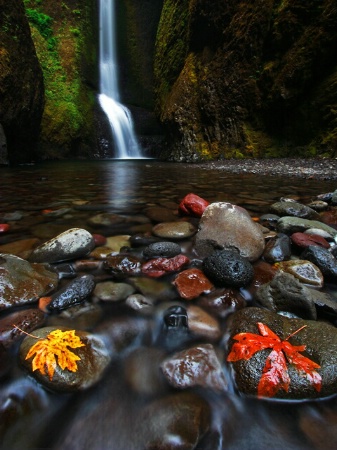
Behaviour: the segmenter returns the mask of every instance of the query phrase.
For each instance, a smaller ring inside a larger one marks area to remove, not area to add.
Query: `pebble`
[[[10,229],[10,225],[9,225],[6,223],[1,223],[0,226],[0,233],[5,233],[9,231]]]
[[[291,242],[298,247],[302,248],[302,249],[310,246],[311,245],[318,246],[329,249],[331,247],[326,239],[319,235],[313,234],[309,234],[297,232],[298,233],[293,233],[290,238],[291,238]]]
[[[317,246],[310,246],[305,249],[301,255],[301,259],[309,260],[317,266],[321,271],[326,281],[330,281],[336,283],[337,281],[337,261],[335,257],[327,249]]]
[[[269,239],[265,246],[265,248],[262,254],[262,258],[269,263],[273,263],[290,259],[291,255],[291,241],[288,235],[282,233],[278,233],[274,238]]]
[[[95,287],[95,283],[94,278],[91,274],[79,276],[72,280],[59,290],[51,295],[51,300],[47,307],[49,311],[53,312],[62,310],[83,302],[90,296],[93,291]]]
[[[143,256],[145,259],[149,259],[162,257],[171,258],[180,254],[181,252],[181,246],[175,242],[165,241],[158,242],[152,243],[146,247],[143,251]]]
[[[204,274],[200,269],[194,269],[190,269],[184,270],[177,275],[174,280],[173,283],[177,289],[180,297],[186,300],[191,300],[195,298],[204,293],[210,292],[214,288],[213,284]]]
[[[168,273],[176,272],[189,264],[190,261],[188,257],[184,255],[178,255],[171,258],[162,258],[164,257],[152,259],[148,261],[142,265],[142,273],[147,275],[151,277],[159,277],[164,275]]]
[[[281,216],[292,216],[301,218],[308,219],[318,220],[320,216],[315,210],[306,205],[294,201],[288,202],[290,201],[280,201],[282,202],[277,202],[271,205],[270,209],[272,213]]]
[[[282,261],[277,264],[278,269],[284,272],[290,273],[292,275],[300,281],[305,284],[320,288],[324,286],[324,278],[322,273],[316,265],[309,261],[304,260],[299,260]]]
[[[195,194],[191,193],[187,195],[180,201],[179,208],[178,208],[180,213],[185,215],[189,215],[194,217],[198,217],[200,218],[209,204],[209,202]]]
[[[116,302],[126,300],[129,296],[135,292],[135,288],[129,284],[125,283],[119,283],[111,281],[106,281],[97,284],[93,292],[93,295],[96,300],[107,302]]]
[[[197,231],[197,230],[192,223],[184,221],[179,221],[175,222],[166,222],[155,225],[152,229],[153,234],[158,237],[166,239],[178,240],[185,239],[192,237]]]

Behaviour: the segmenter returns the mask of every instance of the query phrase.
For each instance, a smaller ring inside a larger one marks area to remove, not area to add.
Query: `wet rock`
[[[108,213],[100,213],[88,219],[88,225],[92,226],[93,227],[109,227],[123,224],[127,222],[127,218],[124,216],[118,214]]]
[[[197,230],[191,223],[183,221],[178,221],[176,222],[166,222],[160,223],[154,226],[152,230],[153,234],[161,238],[167,239],[178,240],[185,239],[191,237],[195,234]]]
[[[315,246],[308,246],[301,255],[301,259],[306,259],[310,261],[316,265],[321,271],[326,281],[337,283],[337,261],[335,257],[326,249],[321,247]]]
[[[273,238],[268,241],[263,252],[262,257],[264,260],[270,263],[273,263],[290,259],[291,255],[291,242],[289,237],[285,234],[279,233]]]
[[[228,288],[224,288],[220,289],[217,289],[206,295],[201,295],[198,299],[196,305],[207,311],[214,316],[221,318],[224,318],[235,311],[241,309],[246,306],[246,302],[244,298],[240,293],[239,290]]]
[[[119,235],[115,236],[108,236],[106,239],[106,247],[110,248],[112,253],[113,252],[119,252],[122,247],[130,247],[130,235]]]
[[[188,326],[191,333],[199,338],[203,338],[213,342],[218,340],[221,336],[221,331],[219,321],[214,317],[201,308],[197,306],[193,305],[189,305],[187,308]]]
[[[296,278],[302,283],[316,287],[323,287],[324,281],[323,275],[319,268],[316,265],[309,261],[303,260],[291,260],[289,261],[283,261],[278,264],[278,269],[284,272],[286,272],[292,275]]]
[[[39,242],[39,240],[35,238],[31,238],[27,239],[24,239],[12,242],[11,242],[7,244],[0,245],[0,253],[6,253],[14,255],[19,257],[23,259],[28,259],[32,252]]]
[[[152,259],[143,264],[141,269],[143,273],[151,277],[159,277],[169,273],[172,273],[177,271],[188,265],[190,261],[189,258],[184,255],[180,254],[171,258],[162,258],[164,257]]]
[[[196,217],[201,217],[207,206],[209,206],[209,202],[205,200],[197,195],[192,193],[190,193],[183,198],[179,205],[179,212],[186,215],[190,215]]]
[[[320,212],[325,211],[328,207],[329,206],[327,202],[320,200],[315,200],[311,202],[307,205],[307,206],[313,209],[318,212]]]
[[[146,259],[158,258],[162,257],[171,258],[180,254],[181,252],[181,247],[178,243],[172,242],[161,241],[159,242],[152,243],[146,247],[143,251],[143,257]]]
[[[277,229],[279,232],[291,235],[297,232],[303,232],[312,228],[316,228],[322,230],[326,232],[334,238],[337,236],[337,230],[321,222],[315,220],[311,220],[293,217],[289,216],[286,216],[279,219],[277,223]]]
[[[96,247],[100,246],[104,246],[105,245],[107,241],[106,237],[100,234],[92,234],[94,241]]]
[[[318,246],[329,249],[330,247],[328,241],[321,236],[313,234],[310,234],[297,232],[291,235],[291,242],[296,246],[303,249],[311,245]]]
[[[68,308],[60,311],[58,315],[52,315],[48,317],[48,325],[53,326],[60,326],[72,328],[76,322],[77,329],[86,330],[90,330],[94,328],[99,322],[102,318],[103,314],[102,308],[98,304],[94,304],[85,301],[85,302]]]
[[[263,251],[265,243],[263,233],[259,225],[252,220],[249,214],[245,209],[231,203],[220,202],[213,203],[206,208],[200,220],[198,234],[197,232],[195,245],[197,254],[201,257],[209,256],[216,249],[222,248],[227,249],[237,249],[241,256],[245,257],[250,261],[254,261],[258,259]]]
[[[219,250],[204,259],[202,268],[205,274],[216,286],[221,287],[231,286],[236,287],[243,287],[248,285],[252,282],[254,275],[253,267],[249,261],[234,250]]]
[[[32,309],[28,309],[14,312],[0,319],[0,344],[5,348],[9,348],[16,342],[26,335],[22,331],[26,333],[31,333],[34,329],[42,327],[44,325],[46,318],[45,314],[37,308]]]
[[[195,394],[186,392],[173,394],[157,400],[145,407],[141,415],[140,420],[147,434],[147,443],[144,450],[192,450],[197,448],[197,444],[208,430],[210,425],[210,410],[207,402]]]
[[[309,229],[304,231],[304,234],[307,235],[312,235],[319,236],[323,238],[328,242],[334,241],[334,240],[331,234],[326,231],[325,231],[321,229],[311,228]]]
[[[227,391],[227,381],[214,348],[211,344],[201,344],[199,345],[182,351],[171,356],[161,363],[160,367],[164,375],[172,386],[179,389],[184,389],[198,386],[218,391]]]
[[[276,203],[272,204],[270,208],[272,212],[280,216],[290,216],[308,219],[318,220],[320,216],[316,211],[308,206],[302,204],[294,201],[290,202],[286,201],[276,202]]]
[[[46,262],[51,263],[85,257],[94,248],[95,244],[92,235],[86,230],[78,228],[72,228],[51,239],[35,249],[29,258],[31,262]]]
[[[173,222],[177,219],[177,215],[170,209],[162,207],[156,206],[148,208],[145,211],[146,216],[153,222],[161,223],[162,222]]]
[[[63,369],[60,366],[59,356],[56,357],[55,370],[52,379],[46,374],[41,373],[40,370],[33,370],[32,363],[34,356],[27,360],[26,357],[30,349],[36,342],[35,338],[27,336],[21,344],[19,354],[21,363],[26,370],[38,381],[44,386],[52,391],[63,392],[72,392],[86,389],[92,386],[100,380],[106,368],[111,361],[111,357],[102,339],[98,336],[82,331],[76,330],[75,335],[79,337],[83,346],[76,348],[72,348],[70,344],[66,348],[80,358],[76,363],[77,367],[75,371],[71,371],[67,368]],[[46,339],[49,334],[57,328],[53,327],[46,327],[34,330],[34,335],[41,339]],[[58,327],[62,332],[67,331],[70,329],[63,327]]]
[[[336,228],[337,222],[337,208],[335,207],[331,207],[329,210],[322,212],[320,216],[322,221],[323,222],[333,227],[334,228]]]
[[[265,324],[282,340],[289,339],[290,344],[299,346],[304,345],[306,349],[298,352],[318,364],[320,368],[315,369],[321,378],[321,388],[316,390],[309,377],[301,370],[297,370],[295,366],[286,362],[286,366],[290,379],[288,391],[281,389],[274,395],[275,398],[296,399],[321,398],[336,394],[337,378],[335,366],[337,347],[337,329],[328,323],[297,319],[290,319],[264,309],[251,307],[244,309],[235,313],[229,326],[230,339],[228,345],[228,351],[230,351],[234,342],[233,337],[239,333],[247,332],[260,335],[257,326],[258,322]],[[250,395],[257,395],[257,388],[260,381],[267,357],[271,351],[266,349],[257,352],[249,359],[230,363],[234,370],[234,376],[237,387],[242,393]],[[304,326],[305,327],[290,338],[288,337]]]
[[[275,312],[284,311],[293,313],[302,318],[316,320],[317,316],[314,299],[315,291],[308,288],[299,282],[294,276],[284,272],[280,272],[274,277],[272,281],[259,287],[255,293],[254,300],[263,307]]]
[[[96,247],[90,252],[89,257],[92,258],[99,260],[103,260],[107,258],[108,256],[117,254],[119,252],[114,252],[110,247],[104,246],[100,246]]]
[[[268,263],[262,260],[255,262],[253,266],[254,272],[254,277],[250,287],[249,288],[249,292],[254,291],[261,285],[271,281],[274,277],[278,271],[278,270],[275,266]]]
[[[130,278],[128,281],[142,294],[156,302],[161,301],[168,300],[176,298],[176,291],[172,284],[167,281],[163,281],[156,279],[141,276],[139,277]]]
[[[277,223],[277,222],[280,218],[280,216],[273,214],[264,214],[260,217],[259,221],[261,225],[266,227],[271,230],[275,230]]]
[[[96,300],[108,302],[115,302],[125,300],[129,296],[135,292],[135,288],[129,284],[125,283],[118,283],[111,281],[102,282],[97,284],[94,290],[93,295]]]
[[[130,237],[130,243],[132,247],[135,247],[148,246],[152,244],[157,242],[161,242],[161,240],[157,237],[152,235],[144,234],[135,234]]]
[[[35,301],[40,297],[48,293],[57,287],[58,283],[58,274],[42,264],[31,264],[25,260],[9,254],[0,254],[0,310],[6,309],[31,303]]]
[[[157,326],[158,330],[156,333],[156,342],[160,347],[164,348],[170,352],[175,351],[185,346],[186,343],[192,340],[192,337],[189,329],[188,318],[188,314],[186,308],[178,304],[175,304],[162,311],[158,318]]]
[[[141,261],[137,258],[131,255],[127,255],[119,254],[120,255],[115,255],[107,257],[107,258],[104,262],[104,268],[110,272],[116,279],[121,279],[125,278],[129,276],[133,276],[141,273]]]
[[[159,368],[161,363],[167,354],[162,349],[151,347],[139,347],[128,355],[124,363],[124,372],[126,381],[133,391],[143,395],[152,396],[161,394],[167,390],[167,382]]]
[[[9,231],[10,229],[10,225],[6,223],[0,223],[0,233],[5,233]]]
[[[92,275],[83,275],[76,278],[72,280],[65,286],[56,292],[51,296],[51,301],[48,306],[48,311],[54,312],[62,310],[83,302],[90,296],[93,291],[95,287],[95,283],[94,279]]]
[[[145,314],[149,314],[153,312],[153,301],[145,296],[141,294],[133,294],[128,296],[125,302],[125,304],[135,311],[138,311]]]
[[[192,268],[193,269],[188,269],[181,272],[176,276],[173,282],[179,293],[180,297],[187,300],[191,300],[206,292],[212,291],[213,284],[205,275],[200,269]]]

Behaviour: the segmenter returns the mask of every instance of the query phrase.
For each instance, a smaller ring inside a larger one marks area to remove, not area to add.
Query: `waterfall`
[[[99,18],[100,22],[100,57],[99,61],[100,77],[100,87],[99,102],[109,121],[114,139],[116,151],[116,158],[120,159],[137,158],[141,157],[141,151],[139,145],[135,136],[131,114],[129,110],[124,105],[120,103],[118,84],[117,68],[116,45],[115,18],[115,0],[100,0],[100,14]]]

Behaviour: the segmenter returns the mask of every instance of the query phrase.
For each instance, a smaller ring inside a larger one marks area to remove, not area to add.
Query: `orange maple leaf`
[[[268,356],[258,386],[258,396],[272,397],[281,389],[288,391],[290,384],[290,379],[287,367],[287,362],[293,365],[298,371],[304,375],[313,386],[318,393],[320,391],[322,380],[320,374],[314,370],[320,368],[320,365],[299,353],[306,349],[306,345],[294,346],[287,340],[305,327],[302,327],[282,341],[275,333],[262,323],[258,322],[257,324],[260,334],[248,333],[239,333],[232,338],[238,342],[233,344],[231,351],[227,357],[227,361],[232,362],[240,360],[248,360],[257,352],[268,348],[273,349]]]
[[[81,358],[67,348],[76,348],[84,346],[86,345],[82,342],[79,337],[75,335],[75,330],[63,331],[58,329],[53,331],[44,339],[39,339],[39,341],[31,347],[25,359],[27,360],[35,355],[35,356],[32,362],[32,371],[39,370],[41,374],[45,375],[48,374],[50,380],[52,380],[57,363],[61,368],[62,370],[67,369],[72,372],[76,372],[78,370],[76,361],[80,360]]]

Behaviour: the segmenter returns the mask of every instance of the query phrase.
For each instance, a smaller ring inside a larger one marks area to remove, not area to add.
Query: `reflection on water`
[[[172,207],[190,191],[210,201],[228,201],[245,207],[252,215],[268,212],[270,204],[282,197],[291,197],[307,203],[318,194],[335,190],[335,182],[269,177],[245,174],[239,176],[199,168],[195,166],[145,160],[107,161],[59,162],[13,168],[1,168],[0,216],[18,211],[22,213],[23,219],[13,222],[12,233],[0,237],[0,243],[36,235],[45,239],[55,236],[56,230],[77,226],[87,228],[87,219],[100,211],[133,215],[142,214],[145,208],[155,205]],[[155,399],[131,391],[125,380],[126,367],[124,359],[115,361],[100,384],[92,389],[73,396],[38,395],[41,388],[33,384],[24,385],[25,390],[33,389],[36,393],[36,404],[21,404],[22,417],[14,417],[18,424],[7,436],[8,450],[20,449],[85,450],[145,450],[147,443],[148,430],[152,419],[147,413],[150,404]],[[196,448],[204,450],[329,450],[337,447],[337,399],[299,403],[277,402],[238,397],[233,393],[218,395],[202,392],[212,406],[212,429]],[[0,396],[0,432],[11,426],[10,417],[13,405],[24,401],[15,392],[16,384],[5,387],[11,382],[5,378]],[[65,212],[61,217],[45,214],[64,208]],[[124,224],[123,235],[129,231]],[[133,370],[144,370],[140,367]]]

